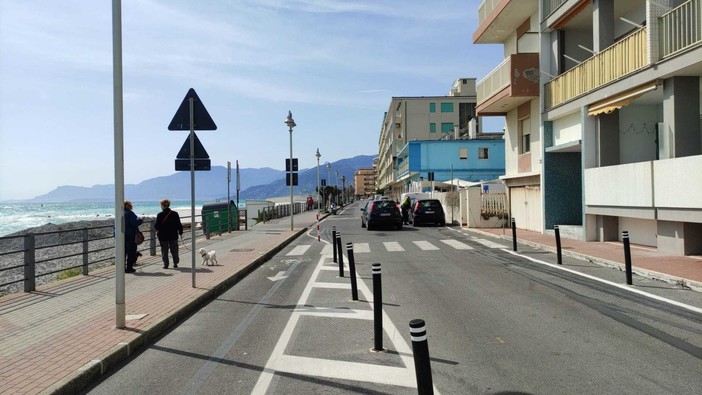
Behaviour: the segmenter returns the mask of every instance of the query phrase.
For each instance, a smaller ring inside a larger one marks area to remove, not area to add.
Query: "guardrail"
[[[259,211],[259,214],[257,220],[259,222],[264,222],[274,219],[290,216],[291,209],[289,204],[281,204],[273,206],[266,207]],[[301,213],[306,210],[306,203],[294,203],[293,208],[294,212],[293,215]]]
[[[0,237],[0,295],[22,291],[31,292],[36,290],[37,283],[45,284],[57,278],[61,273],[71,270],[80,269],[82,275],[88,275],[91,267],[98,268],[114,264],[114,225],[107,225],[42,232],[30,233],[23,235]],[[147,219],[140,227],[145,236],[145,242],[138,246],[138,253],[146,253],[155,257],[158,242],[152,220]],[[183,241],[191,239],[190,223],[184,222]]]

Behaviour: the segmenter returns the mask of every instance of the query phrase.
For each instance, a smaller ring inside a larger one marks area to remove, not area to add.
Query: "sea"
[[[73,202],[51,203],[19,202],[1,202],[0,207],[0,237],[27,229],[47,224],[60,224],[77,221],[108,219],[114,218],[115,209],[114,202]],[[133,201],[133,210],[137,216],[155,217],[161,211],[159,201]],[[182,216],[185,211],[190,216],[191,202],[187,201],[171,201],[171,209],[178,211]],[[196,212],[206,202],[195,202]]]

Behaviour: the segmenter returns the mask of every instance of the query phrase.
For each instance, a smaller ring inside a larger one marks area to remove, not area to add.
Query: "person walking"
[[[162,260],[164,265],[163,268],[166,269],[169,267],[169,250],[172,256],[174,268],[178,268],[179,259],[178,248],[178,237],[183,235],[183,227],[178,213],[170,209],[170,200],[164,199],[159,202],[162,210],[157,216],[154,227],[156,230],[161,249]]]
[[[124,224],[125,244],[126,264],[125,273],[133,273],[137,271],[133,267],[137,260],[137,246],[135,238],[138,228],[143,222],[143,218],[137,218],[136,214],[133,211],[133,205],[131,201],[125,199],[124,204]]]
[[[411,205],[409,196],[405,196],[404,200],[403,201],[400,206],[401,208],[403,224],[408,224],[409,218],[409,213],[410,207]]]

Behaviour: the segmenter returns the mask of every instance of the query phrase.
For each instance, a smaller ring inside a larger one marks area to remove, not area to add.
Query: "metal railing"
[[[659,25],[660,54],[661,58],[668,57],[693,45],[702,42],[702,0],[690,0],[665,14],[659,18]]]
[[[544,19],[548,17],[552,12],[558,9],[561,5],[567,1],[568,0],[543,0],[543,15]]]
[[[642,28],[573,68],[560,75],[545,85],[544,89],[545,95],[545,106],[548,110],[585,94],[608,83],[612,82],[644,67],[648,64],[646,40],[647,28]]]
[[[23,235],[0,237],[0,295],[21,291],[28,292],[35,291],[37,284],[46,284],[56,279],[60,273],[79,268],[83,275],[88,275],[90,268],[97,268],[114,264],[115,258],[114,225],[107,225],[42,232],[30,233]],[[156,256],[157,239],[152,220],[143,223],[140,227],[145,237],[145,242],[138,246],[138,253],[146,252],[152,256]],[[190,224],[184,223],[183,241],[191,239]],[[196,224],[201,215],[196,215]]]
[[[266,207],[259,211],[257,222],[266,222],[270,220],[290,216],[291,209],[289,204],[281,204],[273,206]],[[306,209],[306,205],[303,203],[294,203],[293,206],[294,214],[302,213]]]

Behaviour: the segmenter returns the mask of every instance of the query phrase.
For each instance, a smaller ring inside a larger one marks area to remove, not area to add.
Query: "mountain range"
[[[125,198],[136,201],[158,200],[166,197],[172,200],[189,200],[191,196],[190,171],[182,171],[170,175],[148,179],[137,184],[125,184]],[[262,199],[289,195],[290,191],[285,181],[286,171],[269,168],[240,169],[240,200],[253,199]],[[29,201],[36,202],[103,201],[114,201],[114,183],[89,187],[73,186],[60,186],[46,194],[38,196]],[[227,168],[222,166],[213,166],[210,171],[195,171],[195,190],[196,200],[202,201],[215,200],[226,200],[228,183]],[[344,159],[331,163],[331,180],[327,180],[327,185],[337,185],[342,188],[342,176],[345,177],[347,187],[353,184],[355,170],[362,168],[370,168],[376,155],[362,155],[351,158]],[[294,194],[314,194],[317,184],[317,167],[310,169],[303,169],[298,172],[298,185],[294,187]],[[232,168],[232,178],[228,193],[233,201],[236,196],[236,171]],[[328,179],[326,164],[320,166],[320,179]]]

